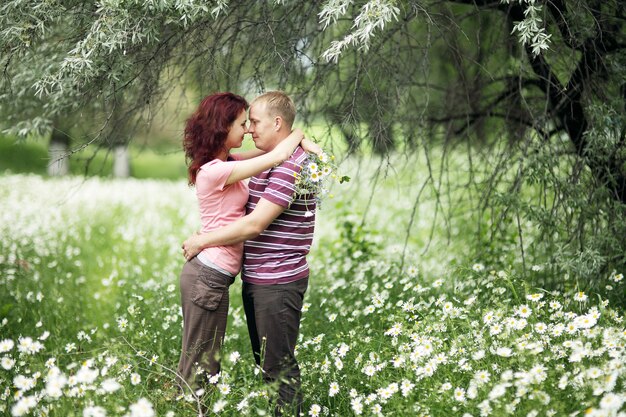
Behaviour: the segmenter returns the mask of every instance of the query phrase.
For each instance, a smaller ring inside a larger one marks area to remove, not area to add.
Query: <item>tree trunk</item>
[[[119,178],[128,178],[130,175],[130,159],[127,145],[119,144],[114,147],[113,151],[114,155],[113,168],[113,173],[114,177]]]
[[[47,168],[48,175],[53,176],[66,176],[69,172],[69,151],[70,137],[64,132],[55,128],[54,128],[51,136],[48,150],[49,160]]]

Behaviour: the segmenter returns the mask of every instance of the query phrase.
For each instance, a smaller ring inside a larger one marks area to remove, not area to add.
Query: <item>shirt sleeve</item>
[[[198,174],[198,178],[195,185],[198,187],[198,182],[202,181],[202,188],[206,189],[203,191],[217,190],[222,191],[226,186],[226,182],[232,171],[237,161],[224,161],[214,160],[202,166]]]
[[[273,203],[281,206],[285,208],[289,207],[295,197],[295,189],[296,177],[302,169],[302,165],[296,162],[294,156],[277,167],[272,169],[268,178],[268,184],[261,197]]]

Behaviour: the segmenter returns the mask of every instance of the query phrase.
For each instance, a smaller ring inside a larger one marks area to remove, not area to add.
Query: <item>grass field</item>
[[[335,187],[317,217],[316,240],[310,258],[312,274],[307,294],[297,355],[302,369],[306,416],[570,416],[624,416],[626,335],[623,319],[624,306],[607,301],[614,293],[624,294],[623,270],[602,278],[610,284],[593,294],[564,276],[563,291],[545,290],[538,284],[546,273],[538,257],[529,277],[523,278],[516,262],[470,259],[471,237],[463,233],[475,219],[458,212],[445,227],[436,224],[432,198],[426,198],[417,210],[405,250],[404,242],[420,173],[402,168],[384,177],[373,176],[377,162],[345,162],[341,169],[353,178],[350,183]],[[241,302],[239,279],[231,288],[230,320],[223,355],[223,372],[213,390],[177,396],[172,383],[180,349],[181,321],[178,278],[183,263],[179,243],[198,226],[194,193],[182,180],[111,180],[97,177],[50,179],[30,174],[0,176],[0,286],[0,415],[103,416],[195,416],[201,403],[211,415],[268,415],[273,387],[264,385],[251,357]],[[370,192],[373,181],[381,185],[374,197]],[[406,161],[403,166],[420,166],[419,161]]]
[[[186,174],[186,167],[182,150],[171,148],[160,149],[147,146],[131,145],[130,150],[131,177],[141,179],[166,179],[173,180],[184,178]],[[21,173],[33,173],[46,176],[49,159],[47,152],[47,139],[32,139],[18,140],[0,135],[0,172]],[[111,154],[105,149],[101,149],[94,152],[95,147],[90,147],[74,154],[70,158],[70,172],[75,175],[111,177],[113,163]]]

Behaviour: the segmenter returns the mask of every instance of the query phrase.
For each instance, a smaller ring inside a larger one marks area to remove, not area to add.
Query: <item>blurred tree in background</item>
[[[352,154],[367,149],[384,156],[392,152],[423,153],[429,166],[436,152],[439,168],[432,168],[429,178],[416,178],[415,187],[430,187],[439,197],[451,189],[466,188],[476,221],[476,252],[497,259],[510,244],[519,247],[524,265],[528,255],[541,258],[557,270],[589,278],[625,265],[626,137],[626,7],[622,1],[564,0],[546,1],[520,0],[394,1],[390,0],[264,1],[126,0],[70,1],[7,0],[0,7],[0,113],[7,131],[21,135],[54,131],[57,122],[86,128],[75,148],[128,141],[129,133],[113,139],[121,124],[128,131],[141,122],[146,109],[157,108],[173,88],[188,88],[200,97],[214,91],[231,90],[251,97],[264,89],[282,88],[295,98],[302,122],[324,122],[341,132]],[[446,179],[447,158],[460,150],[467,158],[467,183],[453,184]],[[444,217],[453,211],[443,205],[455,204],[438,198]]]

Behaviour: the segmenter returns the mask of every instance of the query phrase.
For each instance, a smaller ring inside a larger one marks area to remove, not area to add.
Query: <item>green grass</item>
[[[137,150],[132,153],[131,162],[131,172],[133,177],[138,178],[142,178],[169,179],[173,180],[187,177],[187,169],[184,160],[184,155],[182,151],[165,153],[158,153],[148,150]]]
[[[47,138],[20,140],[4,136],[0,136],[0,172],[23,173],[32,173],[40,175],[47,175],[48,156],[47,151]],[[131,145],[130,152],[131,176],[135,178],[149,179],[164,179],[175,180],[186,177],[186,167],[182,150],[173,149],[167,150],[154,150],[136,145]],[[85,149],[70,155],[70,173],[74,175],[112,177],[112,154],[105,149],[99,149],[94,146],[90,146]]]
[[[593,293],[564,276],[561,292],[546,292],[540,287],[541,265],[524,279],[516,267],[501,267],[498,259],[467,259],[463,248],[472,244],[471,236],[455,233],[452,246],[433,244],[433,250],[424,256],[418,249],[429,236],[433,213],[424,205],[404,267],[399,265],[403,226],[389,225],[389,218],[399,219],[406,210],[397,196],[410,197],[406,173],[377,193],[364,226],[359,219],[368,197],[362,190],[371,184],[346,165],[347,174],[355,180],[335,190],[335,199],[326,201],[318,219],[317,241],[310,256],[312,274],[304,308],[298,357],[303,373],[306,415],[320,407],[327,416],[378,415],[410,416],[491,415],[565,415],[591,413],[622,401],[625,390],[623,304],[604,301],[625,291],[621,270],[604,279],[603,292]],[[197,416],[196,401],[190,392],[187,400],[178,396],[171,386],[180,348],[181,323],[178,277],[183,262],[179,243],[197,227],[196,201],[185,181],[123,180],[88,178],[44,179],[36,176],[0,175],[0,237],[0,350],[0,415],[10,415],[25,397],[38,393],[31,411],[56,416],[81,416],[88,407],[102,407],[110,415],[124,415],[144,397],[158,415]],[[200,396],[208,410],[223,404],[222,416],[268,415],[272,387],[265,386],[253,366],[237,280],[231,289],[231,303],[220,385]],[[58,397],[52,396],[48,382],[60,375],[68,378]],[[121,386],[113,393],[102,388],[112,378]],[[445,229],[435,228],[435,242],[442,242]],[[32,388],[21,388],[24,378],[31,380]],[[512,259],[516,254],[501,250]],[[9,338],[15,345],[7,350]]]
[[[15,173],[33,173],[41,175],[46,174],[47,152],[41,141],[29,139],[30,140],[19,141],[0,135],[0,172],[9,171]]]

